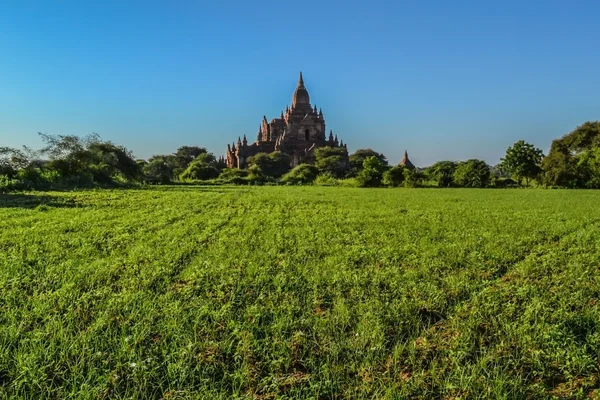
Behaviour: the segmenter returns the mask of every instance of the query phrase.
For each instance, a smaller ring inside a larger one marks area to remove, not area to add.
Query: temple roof
[[[299,79],[297,87],[294,92],[292,102],[293,107],[300,104],[310,104],[310,98],[307,90],[304,84],[302,73],[301,71],[300,74]]]
[[[411,169],[415,169],[415,167],[413,163],[409,160],[408,155],[406,150],[405,149],[404,155],[402,159],[399,164],[407,168]]]

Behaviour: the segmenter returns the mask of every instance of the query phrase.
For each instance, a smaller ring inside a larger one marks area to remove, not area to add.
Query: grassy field
[[[37,193],[0,195],[0,398],[116,398],[163,399],[290,398],[356,399],[365,398],[600,398],[600,191],[514,190],[357,189],[302,187],[227,188],[169,187],[163,189]]]

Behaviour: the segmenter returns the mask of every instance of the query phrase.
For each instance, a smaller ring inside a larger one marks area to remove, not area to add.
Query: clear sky
[[[600,1],[457,1],[312,1],[256,1],[252,0],[174,1],[85,1],[7,0],[0,2],[0,146],[41,146],[37,133],[86,135],[93,132],[131,149],[140,158],[173,152],[179,145],[201,145],[218,155],[241,134],[253,141],[263,115],[276,118],[290,101],[301,70],[313,102],[323,109],[327,124],[352,150],[369,147],[387,155],[391,162],[398,162],[406,148],[415,165],[425,166],[437,160],[481,158],[494,165],[514,141],[524,139],[547,151],[552,140],[568,132],[587,120],[600,120]]]

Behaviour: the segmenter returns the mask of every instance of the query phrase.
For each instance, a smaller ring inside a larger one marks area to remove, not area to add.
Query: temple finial
[[[298,86],[304,86],[304,84],[302,72],[300,72],[298,84]]]

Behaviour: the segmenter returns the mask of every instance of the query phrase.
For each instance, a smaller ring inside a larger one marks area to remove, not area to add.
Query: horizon
[[[0,146],[41,148],[37,133],[84,136],[95,132],[104,139],[127,147],[138,158],[146,159],[154,154],[170,154],[183,145],[198,145],[219,156],[225,154],[227,144],[244,135],[253,142],[263,115],[273,119],[289,104],[301,70],[313,105],[322,108],[327,126],[347,144],[349,152],[368,147],[385,155],[392,165],[398,163],[406,149],[413,164],[423,167],[440,160],[481,159],[494,166],[514,142],[523,139],[548,152],[551,142],[589,120],[598,120],[600,82],[596,70],[600,55],[593,51],[599,36],[595,20],[600,5],[587,0],[571,7],[558,2],[483,4],[467,1],[457,5],[423,5],[346,3],[345,7],[308,1],[303,8],[267,1],[252,5],[235,1],[226,5],[183,3],[167,5],[156,2],[81,4],[70,0],[55,6],[32,0],[0,6],[1,52],[9,56],[0,66]]]

